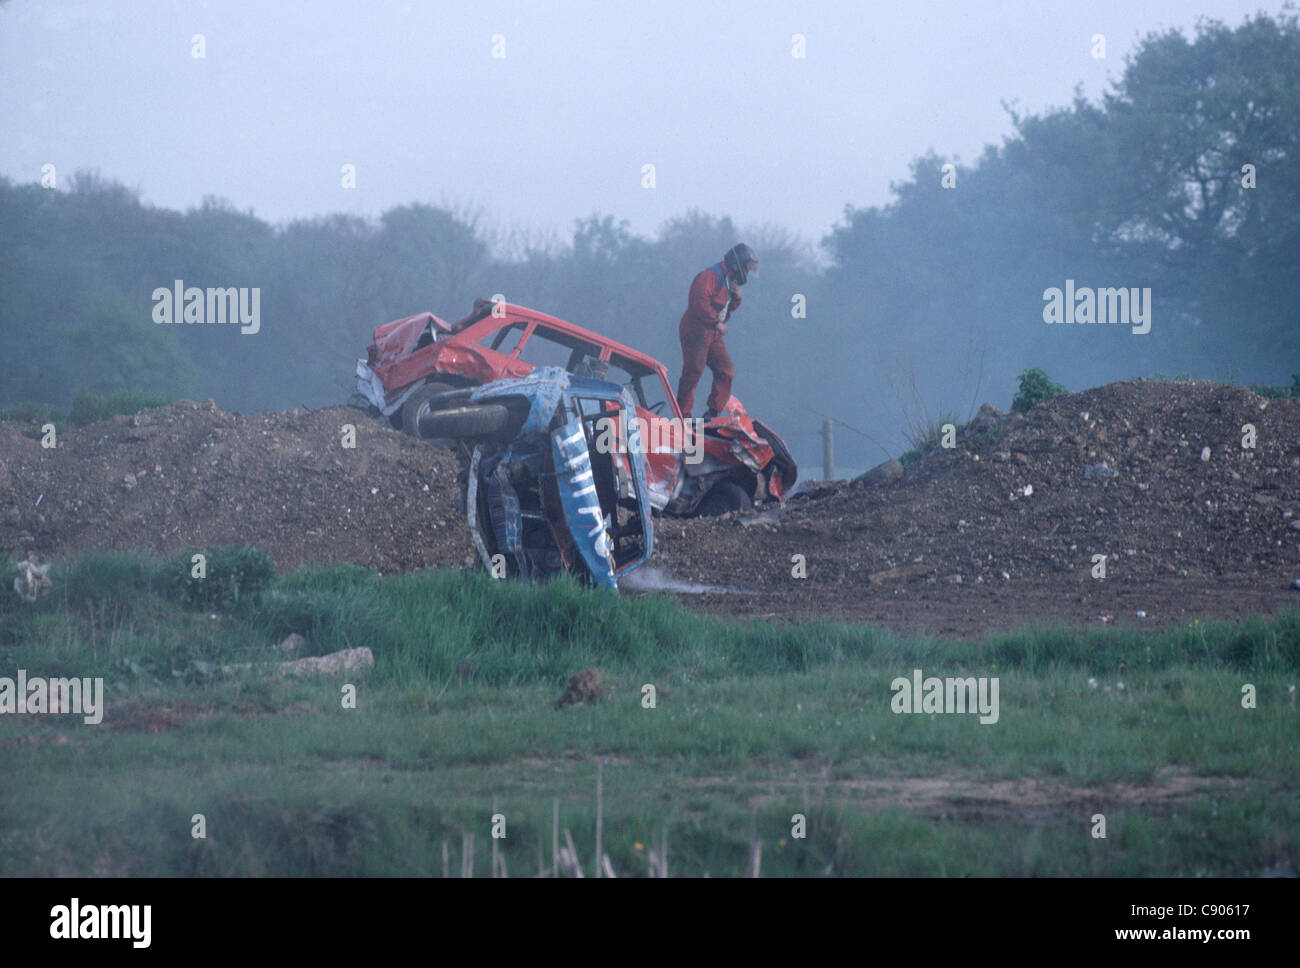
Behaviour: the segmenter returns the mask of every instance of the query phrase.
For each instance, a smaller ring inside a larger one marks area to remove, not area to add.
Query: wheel
[[[403,404],[400,410],[401,429],[412,436],[420,437],[419,426],[419,419],[422,412],[427,412],[430,399],[455,388],[443,383],[428,383],[415,391]]]
[[[725,481],[716,485],[706,494],[697,507],[695,513],[699,516],[715,516],[734,511],[749,510],[753,504],[751,496],[737,484]]]
[[[420,418],[418,435],[426,439],[439,438],[467,438],[488,437],[501,433],[511,422],[511,412],[504,404],[474,404],[473,405],[431,412],[426,411]]]

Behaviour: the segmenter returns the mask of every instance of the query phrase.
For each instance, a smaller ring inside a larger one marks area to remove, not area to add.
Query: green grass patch
[[[173,401],[165,397],[138,391],[120,391],[106,398],[88,393],[79,393],[74,399],[67,419],[75,426],[83,426],[90,423],[104,420],[117,415],[133,415],[146,409],[164,406]]]
[[[164,406],[172,402],[169,398],[139,391],[120,391],[106,398],[94,394],[80,393],[74,398],[70,410],[64,411],[52,405],[41,403],[19,403],[0,409],[0,422],[9,422],[20,426],[24,435],[39,439],[44,432],[41,428],[51,423],[60,434],[70,425],[79,427],[117,415],[134,415],[146,409]]]
[[[831,622],[790,625],[734,622],[689,611],[667,596],[609,596],[562,580],[538,587],[441,569],[386,578],[359,567],[305,568],[267,582],[258,595],[196,599],[170,579],[176,563],[130,554],[93,554],[55,565],[52,592],[32,606],[0,591],[0,676],[103,676],[106,692],[104,723],[93,728],[70,716],[0,716],[0,874],[440,874],[445,844],[452,873],[459,873],[465,836],[476,836],[476,872],[486,875],[492,803],[508,818],[503,850],[511,875],[536,873],[538,846],[549,868],[552,802],[592,872],[595,760],[604,760],[604,848],[621,874],[644,874],[647,850],[667,833],[672,874],[742,875],[752,833],[762,843],[764,875],[933,875],[1254,874],[1300,867],[1300,739],[1293,687],[1300,669],[1300,614],[1234,624],[1202,623],[1159,631],[1034,628],[970,644]],[[927,676],[998,676],[1001,715],[989,726],[970,715],[895,715],[890,683],[917,668]],[[365,645],[375,654],[375,669],[346,679],[356,690],[356,708],[345,708],[343,681],[272,678],[275,645],[293,631],[306,637],[308,655]],[[572,672],[599,667],[607,692],[600,703],[557,711],[551,707]],[[1010,784],[1025,800],[980,799],[992,784]],[[1107,840],[1088,834],[1094,811],[1108,815]],[[646,682],[665,690],[652,710],[641,705]],[[204,815],[208,837],[191,837],[193,815]],[[807,839],[791,836],[796,812],[806,819]],[[1255,708],[1241,705],[1246,683],[1254,688]],[[240,663],[253,668],[226,675],[220,667]]]
[[[1289,397],[1300,398],[1300,374],[1293,374],[1290,386],[1279,386],[1256,384],[1251,384],[1251,390],[1261,396],[1272,398],[1285,398]]]

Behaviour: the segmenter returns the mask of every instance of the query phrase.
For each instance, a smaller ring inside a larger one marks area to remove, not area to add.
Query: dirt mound
[[[1211,384],[1132,381],[1055,398],[1024,414],[980,418],[957,431],[955,449],[937,448],[902,472],[820,489],[772,511],[707,520],[658,519],[650,587],[672,590],[680,579],[700,583],[683,599],[694,607],[760,618],[842,617],[962,636],[1044,620],[1161,624],[1210,616],[1233,617],[1300,607],[1300,594],[1288,587],[1300,574],[1300,399],[1266,400],[1244,389]],[[53,450],[0,423],[0,548],[45,559],[95,548],[146,548],[162,553],[245,541],[267,549],[282,570],[308,561],[353,562],[387,571],[462,564],[472,549],[458,499],[457,460],[348,407],[243,415],[186,401],[64,432]],[[356,426],[356,447],[343,448],[342,425]],[[1106,555],[1106,577],[1093,578],[1094,555]],[[1243,447],[1244,424],[1254,426],[1254,447]],[[794,577],[801,554],[806,577]]]
[[[939,632],[1051,616],[1097,621],[1105,615],[1135,619],[1137,610],[1168,622],[1205,604],[1209,614],[1235,615],[1300,605],[1300,596],[1288,587],[1300,573],[1300,399],[1263,399],[1246,389],[1213,384],[1128,381],[1052,399],[1024,414],[979,419],[958,430],[954,449],[936,448],[899,476],[855,481],[806,500],[792,499],[782,511],[663,527],[656,533],[656,562],[681,578],[753,588],[768,595],[717,597],[709,607],[755,614],[847,615],[892,621],[904,613]],[[804,555],[807,578],[794,578],[795,555]],[[1105,555],[1105,579],[1094,578],[1095,555]],[[1254,447],[1243,447],[1246,423],[1254,428]]]
[[[0,424],[0,545],[22,557],[31,552],[45,559],[95,548],[143,548],[162,553],[246,542],[266,549],[281,570],[313,560],[325,563],[353,562],[386,571],[459,563],[472,551],[456,492],[457,466],[454,456],[396,432],[358,410],[346,407],[244,415],[221,411],[210,403],[182,402],[69,430],[59,434],[56,448],[46,449],[11,425]],[[355,426],[355,447],[344,447],[343,426]]]

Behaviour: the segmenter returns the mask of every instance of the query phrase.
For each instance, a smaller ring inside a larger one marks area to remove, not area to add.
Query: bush
[[[123,552],[91,550],[77,558],[58,563],[52,576],[68,602],[78,604],[107,600],[126,602],[137,600],[141,594],[147,594],[158,580],[157,562],[146,552]]]
[[[242,601],[255,600],[276,579],[272,560],[266,551],[246,545],[214,547],[205,553],[205,572],[203,577],[195,577],[193,555],[200,552],[189,551],[170,561],[164,571],[163,584],[186,606],[212,610],[233,608]]]
[[[1289,387],[1254,384],[1250,389],[1258,395],[1269,398],[1285,398],[1289,397],[1300,398],[1300,374],[1292,374],[1292,382]]]
[[[22,403],[0,410],[0,422],[9,422],[21,425],[20,432],[25,436],[39,440],[44,434],[41,428],[48,423],[54,424],[57,433],[62,433],[66,425],[66,417],[52,406],[36,403]]]
[[[81,426],[117,415],[130,415],[138,413],[144,409],[164,406],[172,401],[165,398],[150,394],[136,391],[121,391],[106,399],[90,393],[79,393],[74,400],[69,416],[70,422],[75,426]]]
[[[1054,396],[1066,393],[1065,387],[1052,382],[1043,370],[1031,367],[1020,374],[1018,392],[1013,400],[1011,410],[1017,412],[1026,411],[1041,402]]]

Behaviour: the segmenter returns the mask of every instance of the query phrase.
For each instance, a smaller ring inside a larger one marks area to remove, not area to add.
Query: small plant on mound
[[[136,391],[121,391],[106,399],[90,393],[79,393],[74,400],[69,415],[70,422],[75,426],[81,426],[117,415],[133,415],[145,409],[164,406],[171,401],[165,398],[150,394]]]
[[[1290,387],[1255,384],[1251,386],[1252,391],[1260,396],[1268,398],[1300,398],[1300,374],[1293,374]]]
[[[205,557],[201,568],[194,558],[195,552],[188,552],[172,560],[165,566],[163,584],[176,594],[179,601],[190,607],[210,609],[228,609],[250,599],[256,599],[275,580],[275,570],[269,554],[264,550],[245,545],[216,547],[202,553]]]
[[[905,468],[922,457],[931,449],[939,444],[943,436],[944,425],[951,424],[955,427],[958,423],[957,414],[949,412],[941,412],[935,420],[910,426],[905,435],[910,448],[899,457],[900,462]]]
[[[1011,409],[1015,412],[1023,412],[1054,396],[1066,393],[1066,388],[1053,382],[1044,371],[1038,368],[1029,368],[1020,374],[1018,391],[1012,403]]]

